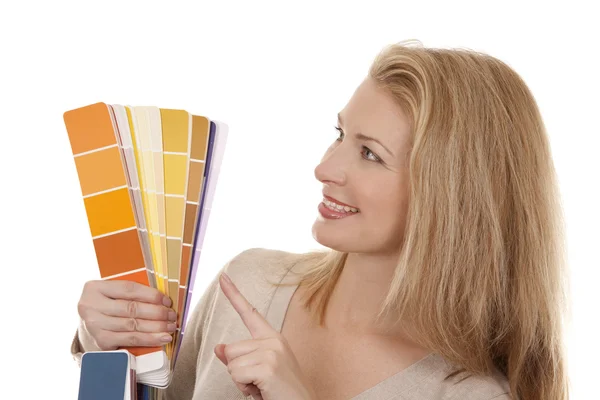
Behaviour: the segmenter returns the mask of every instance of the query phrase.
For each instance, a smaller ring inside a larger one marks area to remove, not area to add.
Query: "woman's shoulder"
[[[508,379],[500,371],[496,370],[488,374],[467,374],[466,378],[462,379],[460,374],[454,379],[450,380],[450,392],[453,398],[484,400],[507,400],[511,399],[510,392],[510,385]]]
[[[282,283],[295,283],[299,272],[305,267],[313,263],[326,253],[320,251],[297,253],[281,250],[265,248],[249,248],[237,254],[226,263],[222,270],[230,277],[242,294],[259,308],[259,304],[269,300],[274,293],[275,285]],[[294,273],[289,272],[293,269]]]
[[[465,371],[455,374],[455,371],[460,370],[459,366],[436,352],[411,366],[405,374],[404,380],[409,386],[403,394],[408,398],[428,398],[472,400],[510,400],[510,386],[506,377],[496,368],[486,373],[478,373]]]
[[[325,255],[326,251],[309,251],[300,253],[282,250],[266,248],[249,248],[239,253],[229,260],[224,270],[234,281],[238,280],[258,284],[265,281],[265,277],[270,280],[279,280],[286,276],[292,268],[306,266],[317,261]]]
[[[458,384],[456,391],[458,393],[465,398],[482,399],[486,400],[490,399],[499,400],[506,400],[511,399],[510,394],[510,386],[506,377],[498,372],[494,374],[486,375],[477,375],[471,376]]]

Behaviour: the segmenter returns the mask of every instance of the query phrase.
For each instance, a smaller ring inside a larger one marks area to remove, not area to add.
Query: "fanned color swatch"
[[[89,374],[97,368],[93,363],[122,365],[127,374],[134,373],[134,378],[123,376],[118,382],[134,382],[127,398],[157,399],[161,393],[157,389],[169,386],[189,311],[191,295],[228,134],[228,125],[202,116],[193,115],[184,110],[97,103],[65,112],[64,121],[72,150],[101,279],[112,280],[131,280],[157,289],[171,298],[178,317],[178,329],[172,342],[162,347],[123,348],[118,352],[107,352],[103,358],[87,356],[86,380],[80,380],[80,393],[90,389],[81,386],[86,382],[98,383],[98,379],[91,379]],[[125,368],[126,362],[119,359],[124,352],[131,355],[133,368]]]

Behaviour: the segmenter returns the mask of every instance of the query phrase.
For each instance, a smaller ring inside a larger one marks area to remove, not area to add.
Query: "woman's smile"
[[[324,218],[329,219],[339,219],[351,216],[359,213],[360,211],[358,208],[344,204],[328,196],[324,196],[323,201],[319,204],[318,209],[320,213]]]

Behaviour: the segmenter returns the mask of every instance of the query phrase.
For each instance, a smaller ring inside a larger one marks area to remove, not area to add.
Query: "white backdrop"
[[[225,261],[244,249],[259,246],[299,252],[319,247],[309,231],[316,216],[321,187],[312,172],[324,151],[334,139],[336,117],[366,73],[371,60],[383,45],[414,37],[431,47],[464,47],[487,52],[509,63],[525,79],[539,102],[548,130],[561,183],[567,216],[574,310],[568,340],[570,371],[575,399],[590,399],[596,391],[599,353],[597,343],[599,261],[598,206],[599,91],[597,43],[591,39],[600,35],[590,2],[569,2],[569,6],[552,6],[542,2],[501,1],[495,7],[483,2],[428,2],[373,1],[353,5],[344,1],[294,2],[232,1],[178,2],[83,2],[58,0],[33,2],[1,2],[0,17],[1,198],[1,265],[4,276],[1,359],[5,367],[0,378],[4,393],[18,399],[37,398],[42,392],[64,400],[77,398],[79,371],[68,351],[78,320],[76,306],[84,281],[97,278],[97,268],[70,147],[62,119],[63,111],[96,102],[181,108],[229,123],[230,135],[192,303]]]

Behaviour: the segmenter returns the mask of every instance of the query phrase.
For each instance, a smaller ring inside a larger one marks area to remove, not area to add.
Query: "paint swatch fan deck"
[[[83,375],[95,373],[108,365],[118,365],[120,370],[127,371],[121,380],[126,389],[130,385],[143,384],[142,390],[152,392],[151,388],[166,388],[169,384],[185,329],[193,285],[228,134],[228,125],[203,116],[193,115],[184,110],[97,103],[65,112],[64,120],[72,151],[99,271],[100,279],[133,281],[158,289],[172,300],[172,307],[177,313],[177,329],[171,342],[161,347],[126,347],[114,352],[88,352],[82,358],[80,387],[94,379],[85,379]],[[131,371],[135,371],[134,379],[127,379]],[[131,360],[122,354],[133,355]]]

